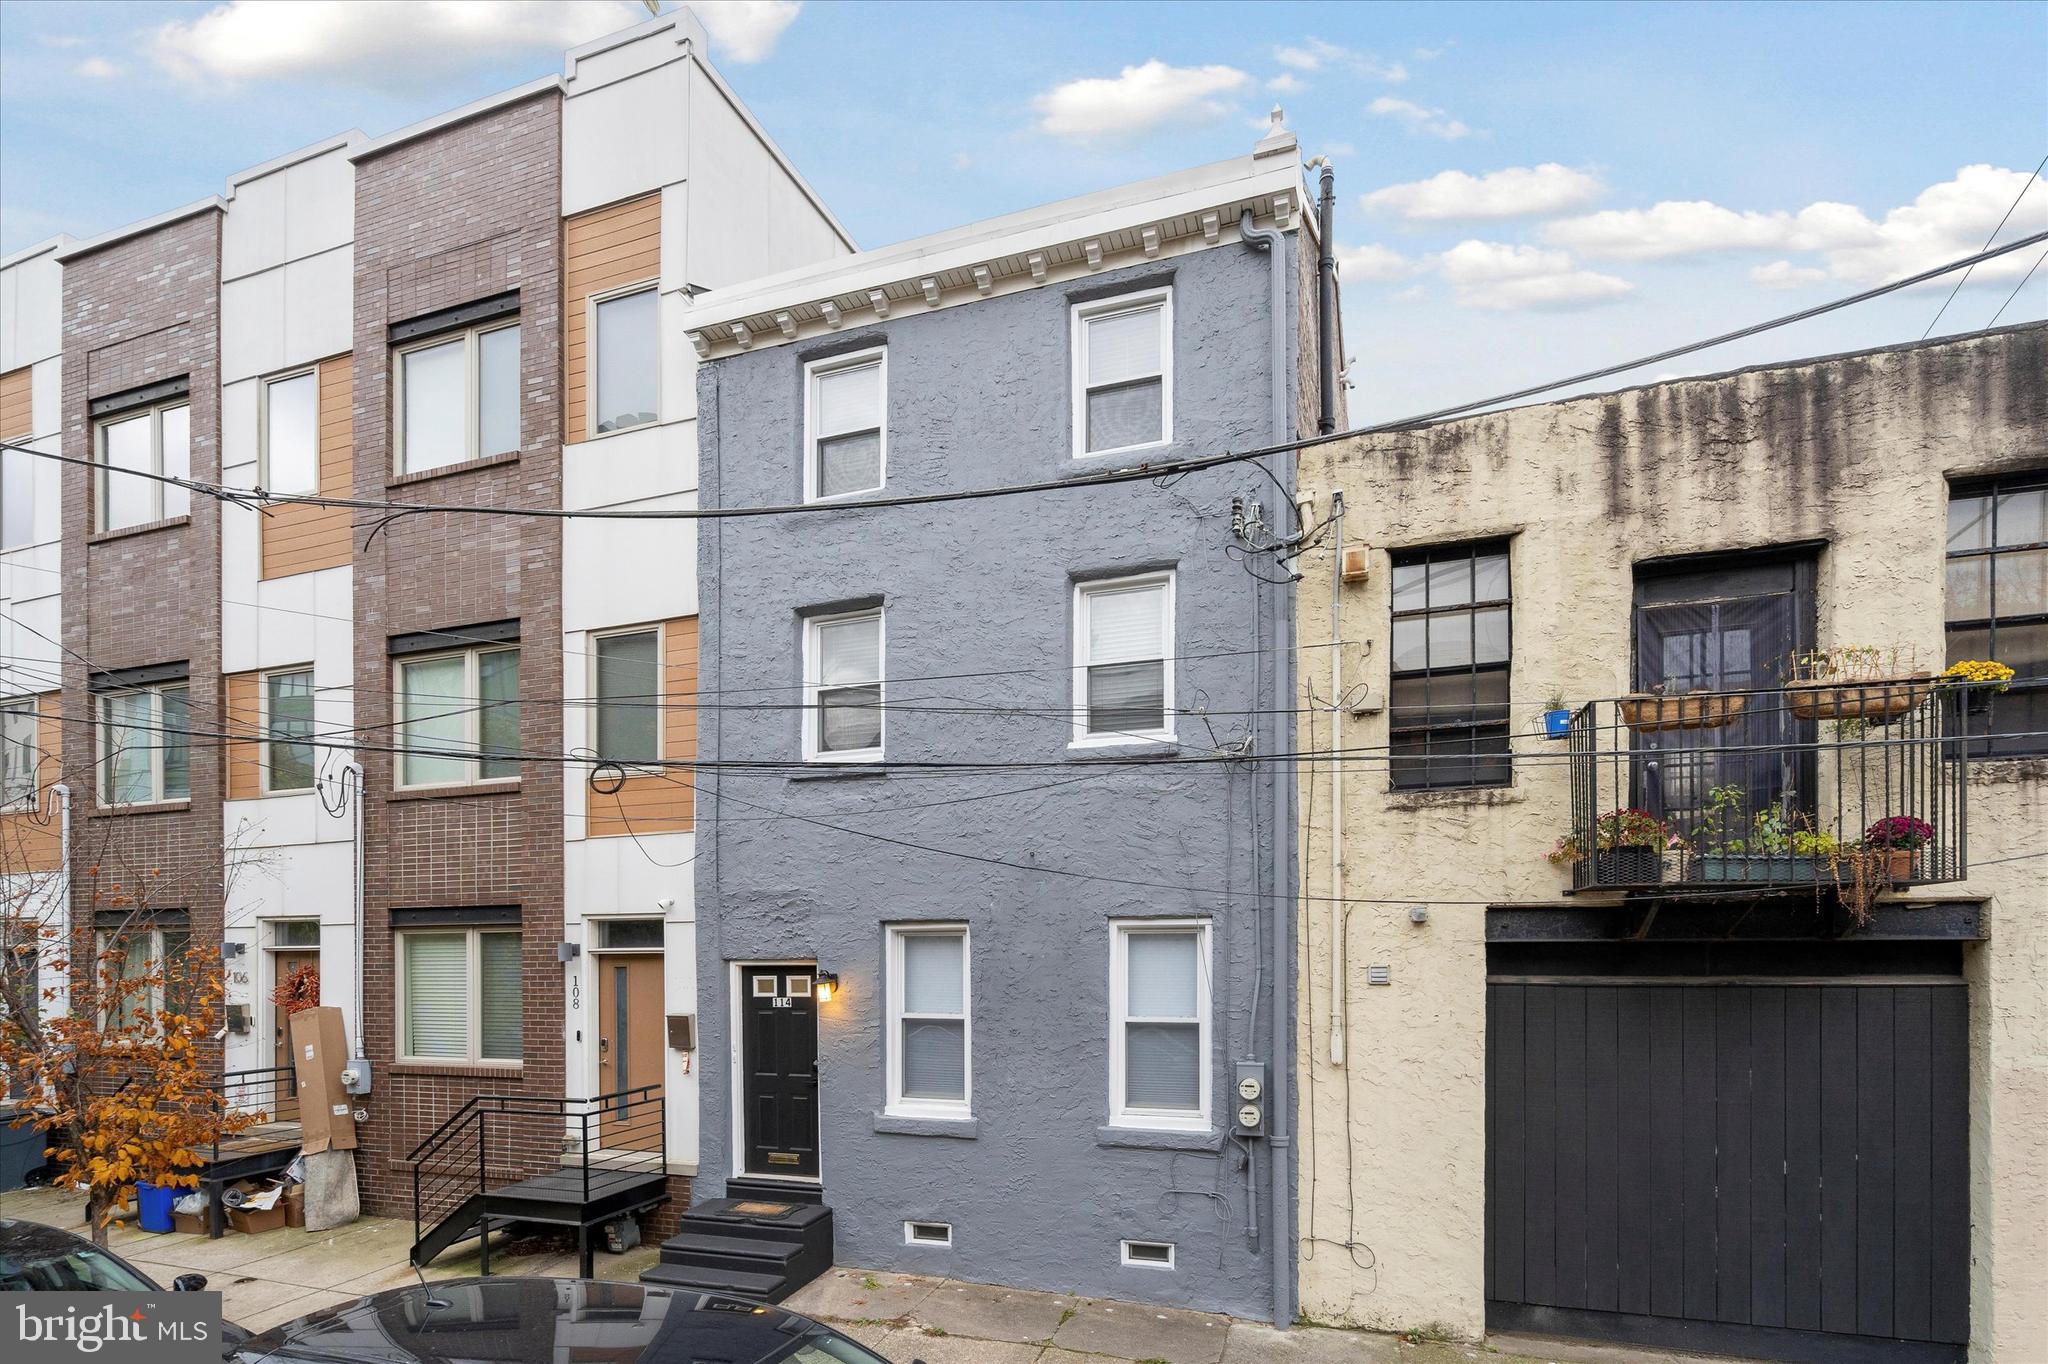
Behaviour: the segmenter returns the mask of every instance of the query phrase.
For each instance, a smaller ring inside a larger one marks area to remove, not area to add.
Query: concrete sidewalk
[[[897,1364],[1351,1364],[1702,1364],[1708,1357],[1498,1336],[1483,1344],[1410,1340],[1390,1335],[1310,1326],[1279,1332],[1264,1324],[1193,1311],[841,1267],[797,1292],[786,1305],[844,1330]],[[318,1233],[288,1228],[212,1241],[198,1235],[144,1233],[127,1221],[110,1229],[109,1247],[166,1287],[180,1273],[199,1271],[223,1297],[224,1316],[255,1332],[363,1295],[418,1282],[406,1258],[414,1237],[409,1221],[366,1217],[344,1228]],[[48,1188],[0,1194],[0,1217],[22,1218],[84,1233],[83,1198]],[[515,1253],[502,1237],[493,1240],[493,1276],[574,1277],[578,1267],[573,1249]],[[594,1272],[602,1279],[632,1281],[658,1258],[658,1246],[647,1245],[623,1255],[597,1254]],[[429,1281],[474,1276],[479,1268],[476,1248],[445,1256],[424,1272]]]
[[[108,1247],[165,1287],[180,1273],[197,1271],[208,1276],[208,1289],[222,1292],[225,1317],[254,1332],[373,1292],[418,1282],[406,1258],[414,1239],[410,1221],[365,1217],[346,1227],[318,1233],[287,1227],[250,1236],[230,1232],[217,1241],[193,1234],[143,1232],[129,1222],[111,1227]],[[21,1218],[85,1233],[82,1197],[49,1188],[0,1193],[0,1217]],[[501,1238],[493,1238],[492,1275],[576,1276],[578,1260],[573,1250],[513,1254]],[[595,1273],[601,1279],[636,1281],[641,1271],[658,1260],[658,1246],[643,1246],[623,1255],[596,1254]],[[478,1249],[472,1244],[459,1252],[452,1249],[424,1272],[429,1280],[468,1277],[478,1273]]]
[[[1581,1364],[1709,1364],[1709,1357],[1500,1335],[1483,1343],[1419,1340],[1371,1332],[1313,1327],[1277,1331],[1265,1324],[1181,1309],[1003,1288],[938,1278],[837,1268],[792,1296],[785,1305],[834,1325],[897,1364],[1236,1364]]]

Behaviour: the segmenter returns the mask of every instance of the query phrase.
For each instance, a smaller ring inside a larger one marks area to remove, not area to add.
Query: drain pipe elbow
[[[1240,236],[1247,246],[1267,252],[1269,257],[1269,322],[1270,430],[1274,441],[1288,440],[1288,425],[1286,411],[1285,328],[1285,254],[1281,247],[1284,234],[1277,229],[1257,227],[1251,210],[1244,210],[1240,222]]]

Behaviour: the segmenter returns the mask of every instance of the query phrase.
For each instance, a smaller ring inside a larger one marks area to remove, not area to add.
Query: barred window
[[[1952,488],[1949,508],[1946,568],[1946,636],[1948,661],[1992,660],[2012,667],[2016,675],[2005,692],[1973,694],[1966,718],[1970,756],[1987,757],[2048,752],[2048,469]]]
[[[1504,541],[1409,550],[1393,556],[1390,698],[1390,770],[1392,787],[1406,789],[1506,785],[1511,779],[1508,720],[1510,629],[1508,550]]]

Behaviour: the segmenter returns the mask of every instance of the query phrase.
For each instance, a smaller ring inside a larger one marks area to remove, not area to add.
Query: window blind
[[[659,386],[657,292],[652,288],[602,301],[595,309],[597,338],[594,429],[601,434],[657,420]]]
[[[1088,383],[1090,388],[1158,375],[1161,368],[1161,310],[1152,308],[1088,319]]]
[[[458,782],[464,779],[468,769],[464,759],[443,754],[467,749],[466,658],[458,655],[405,664],[401,669],[400,714],[407,753],[403,757],[404,784],[415,785]]]
[[[478,338],[478,456],[487,456],[520,449],[520,327],[514,325],[482,333]]]
[[[465,1059],[468,1054],[468,953],[465,933],[414,934],[404,935],[405,1055],[432,1058]]]
[[[481,1058],[491,1060],[517,1060],[521,1058],[521,935],[508,932],[485,932],[480,934],[480,970]]]
[[[661,692],[658,658],[659,632],[651,631],[601,637],[596,643],[598,706],[595,740],[600,758],[618,762],[653,761],[659,758],[658,743]]]
[[[457,337],[447,342],[405,353],[402,358],[404,467],[411,472],[460,462],[467,457],[466,405],[466,337]]]
[[[1126,934],[1125,1102],[1128,1107],[1157,1110],[1198,1110],[1200,1106],[1200,1026],[1198,1010],[1199,933],[1140,931]]]

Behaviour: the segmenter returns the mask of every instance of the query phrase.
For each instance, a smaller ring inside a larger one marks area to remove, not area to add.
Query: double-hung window
[[[1175,1130],[1207,1130],[1211,1105],[1210,1028],[1211,990],[1208,922],[1199,920],[1112,922],[1110,1108],[1112,1125]]]
[[[414,473],[520,449],[520,327],[516,321],[445,334],[401,351],[396,356],[399,473]]]
[[[319,492],[319,378],[317,370],[311,369],[265,381],[263,388],[263,408],[261,416],[262,462],[259,480],[265,491],[278,494],[308,495]]]
[[[1946,568],[1946,633],[1948,662],[1991,660],[2009,665],[2016,673],[2004,692],[1993,694],[1985,687],[1973,693],[1967,722],[1969,754],[1980,757],[2048,752],[2048,469],[1953,488],[1949,508]]]
[[[902,925],[889,929],[889,993],[888,1110],[902,1115],[953,1118],[968,1117],[971,1109],[971,1039],[968,929],[963,925]]]
[[[1113,453],[1166,443],[1172,439],[1172,296],[1169,287],[1074,305],[1072,311],[1073,399],[1074,451],[1077,456]]]
[[[189,977],[190,930],[181,911],[172,922],[129,922],[118,931],[96,934],[104,972],[101,980],[106,1028],[129,1028],[141,1023],[146,1016],[187,1000],[193,983]]]
[[[887,377],[885,349],[875,349],[806,364],[806,500],[816,500],[878,490],[885,482]]]
[[[314,787],[315,763],[310,739],[314,729],[313,705],[314,701],[313,673],[310,668],[268,673],[263,678],[264,735],[264,777],[266,792],[275,793],[309,790]]]
[[[590,406],[591,434],[603,434],[657,421],[659,404],[658,288],[647,284],[596,298],[592,303],[591,329],[596,345]]]
[[[1398,789],[1505,785],[1511,781],[1509,734],[1510,595],[1508,549],[1504,542],[1433,547],[1396,554],[1393,559],[1389,713],[1391,785]]]
[[[659,762],[662,724],[660,630],[653,627],[598,636],[593,646],[596,700],[593,741],[599,761],[628,765]]]
[[[1074,686],[1075,744],[1170,740],[1173,736],[1171,701],[1173,690],[1173,580],[1170,573],[1076,585]]]
[[[516,778],[519,774],[519,648],[514,646],[476,649],[401,661],[396,668],[401,747],[399,784],[404,787],[449,786]]]
[[[39,754],[37,701],[31,697],[0,704],[0,809],[34,803],[36,797]]]
[[[400,1056],[405,1061],[484,1064],[520,1062],[522,1055],[521,997],[522,993],[521,934],[516,928],[460,928],[409,930],[398,933]]]
[[[190,474],[190,405],[183,399],[100,420],[95,427],[95,458],[101,466],[96,481],[97,525],[104,532],[187,515],[190,494],[185,488],[163,482],[153,475],[182,478]]]
[[[851,614],[816,618],[806,621],[804,737],[805,758],[814,761],[873,761],[883,757],[884,632],[881,608]]]
[[[101,801],[108,806],[187,800],[190,795],[188,684],[180,682],[102,694],[98,697]]]

